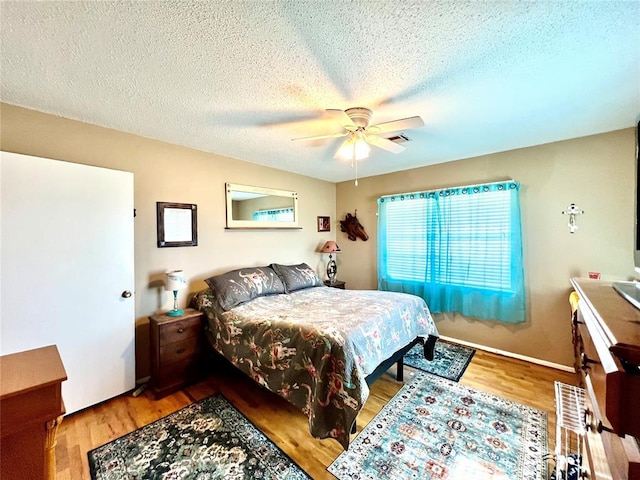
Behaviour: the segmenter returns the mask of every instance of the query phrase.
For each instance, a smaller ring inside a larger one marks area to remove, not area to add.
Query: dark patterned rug
[[[547,467],[544,459],[547,452],[547,416],[545,412],[493,395],[478,391],[451,381],[418,371],[352,442],[348,451],[343,452],[327,469],[340,480],[424,479],[455,480],[479,479],[506,480],[542,480],[547,478]]]
[[[423,349],[421,345],[414,346],[404,357],[404,364],[427,372],[457,382],[461,377],[468,366],[476,350],[467,347],[438,340],[435,346],[434,357],[434,361],[428,361],[424,359]]]
[[[308,475],[237,410],[220,394],[197,402],[155,422],[88,452],[90,471],[93,480],[110,480],[175,479],[187,480],[222,479],[311,479]]]

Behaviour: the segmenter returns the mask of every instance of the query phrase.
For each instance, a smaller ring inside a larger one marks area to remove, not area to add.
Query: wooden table
[[[55,437],[57,428],[65,411],[61,391],[61,382],[66,380],[67,376],[56,346],[52,345],[23,352],[0,356],[0,479],[44,479],[49,480],[55,478]]]

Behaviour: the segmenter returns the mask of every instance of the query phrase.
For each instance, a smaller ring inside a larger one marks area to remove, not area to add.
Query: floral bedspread
[[[418,337],[438,336],[437,330],[424,300],[416,296],[395,292],[344,290],[326,287],[314,287],[290,293],[260,297],[224,312],[217,304],[210,288],[198,293],[193,302],[194,307],[205,312],[207,320],[207,336],[212,346],[235,365],[261,385],[284,398],[303,411],[309,418],[310,432],[316,438],[336,438],[347,450],[349,443],[350,428],[369,395],[369,389],[365,379],[383,361]]]

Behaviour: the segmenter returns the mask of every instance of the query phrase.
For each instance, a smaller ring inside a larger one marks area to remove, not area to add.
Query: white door
[[[63,398],[68,414],[133,389],[135,385],[134,318],[133,173],[125,172],[4,152],[0,153],[0,354],[7,354],[53,344],[58,348],[69,379],[62,384]]]

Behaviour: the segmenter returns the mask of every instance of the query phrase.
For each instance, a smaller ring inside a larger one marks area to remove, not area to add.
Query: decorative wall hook
[[[569,215],[569,220],[568,225],[570,233],[573,234],[578,228],[576,222],[576,217],[579,215],[584,214],[584,211],[580,209],[577,205],[572,203],[561,213],[565,215]]]

